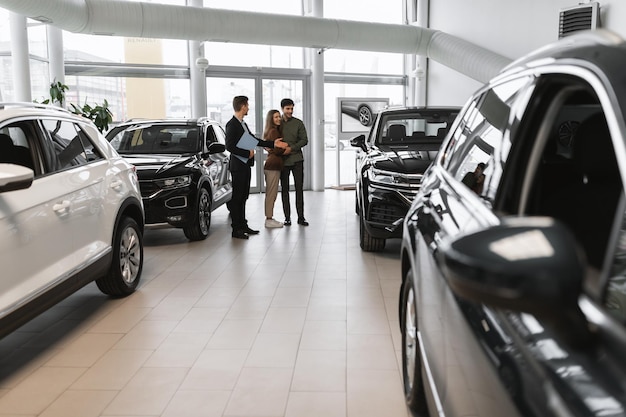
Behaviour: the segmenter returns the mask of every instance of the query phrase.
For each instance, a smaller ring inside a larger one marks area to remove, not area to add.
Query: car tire
[[[114,233],[113,250],[112,262],[108,273],[103,277],[96,280],[97,287],[104,293],[113,296],[126,296],[134,292],[140,280],[143,264],[143,235],[136,221],[132,217],[124,216],[120,220]]]
[[[196,209],[194,215],[194,220],[190,225],[183,228],[184,233],[187,238],[192,241],[197,241],[206,239],[208,236],[211,223],[211,217],[212,213],[211,200],[209,193],[205,188],[201,188],[198,195]]]
[[[364,105],[360,107],[359,107],[358,111],[359,121],[363,126],[371,126],[371,125],[373,121],[373,115],[371,110],[368,106]]]
[[[402,356],[403,384],[406,403],[408,407],[415,416],[428,415],[422,372],[420,349],[418,337],[417,305],[414,290],[412,283],[412,274],[410,270],[406,274],[402,288],[401,299],[401,315],[400,319],[402,340]]]
[[[360,229],[359,227],[360,246],[363,251],[370,252],[377,252],[382,251],[385,247],[386,240],[372,237],[367,231],[363,218],[364,214],[361,209],[360,218]]]

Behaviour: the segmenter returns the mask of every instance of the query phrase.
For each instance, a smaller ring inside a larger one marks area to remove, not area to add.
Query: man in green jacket
[[[306,129],[303,123],[300,119],[293,117],[294,101],[288,97],[281,100],[281,106],[283,115],[282,130],[283,141],[288,145],[283,155],[284,161],[284,167],[281,173],[281,194],[284,214],[285,216],[284,226],[291,226],[291,211],[289,193],[289,187],[290,173],[293,174],[296,197],[296,209],[298,217],[297,221],[299,225],[305,226],[309,225],[304,216],[303,186],[304,180],[304,161],[302,148],[308,144],[308,139]]]

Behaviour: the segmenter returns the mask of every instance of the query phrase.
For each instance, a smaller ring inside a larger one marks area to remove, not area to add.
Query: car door
[[[229,158],[227,152],[222,152],[209,155],[209,162],[208,166],[213,187],[214,193],[214,201],[219,205],[229,200],[232,193],[232,186],[230,178],[230,173],[228,168]],[[225,144],[225,134],[222,128],[217,124],[212,124],[206,127],[206,144],[207,148],[212,143],[216,143]]]
[[[626,204],[624,194],[623,144],[626,139],[616,120],[623,120],[613,92],[605,77],[597,75],[587,68],[569,66],[556,69],[548,68],[537,72],[536,86],[519,129],[518,134],[503,181],[503,188],[494,204],[496,210],[517,215],[548,216],[566,225],[586,262],[585,277],[578,303],[582,313],[555,325],[555,320],[520,312],[495,311],[497,318],[512,337],[514,348],[522,360],[519,375],[521,387],[517,400],[535,415],[624,415],[626,400],[626,363],[622,354],[626,346],[625,311],[623,303],[624,227]],[[563,135],[563,126],[577,126],[571,134]]]
[[[112,222],[117,210],[117,202],[120,197],[117,193],[123,188],[121,180],[115,178],[116,173],[109,162],[95,145],[90,135],[97,135],[97,130],[92,126],[82,125],[73,121],[65,120],[42,119],[41,123],[49,136],[52,146],[47,149],[56,153],[53,157],[57,164],[55,168],[67,183],[64,188],[71,191],[64,200],[70,204],[67,214],[70,218],[73,237],[73,248],[78,265],[85,266],[86,262],[97,259],[110,249],[112,240]],[[110,209],[111,205],[115,207],[112,214]]]
[[[77,229],[83,232],[89,229],[80,229],[81,225],[76,211],[86,203],[85,193],[80,184],[84,182],[81,178],[83,174],[75,170],[66,169],[57,162],[56,157],[63,149],[59,147],[55,150],[41,124],[35,120],[22,120],[11,122],[1,128],[10,131],[12,135],[26,138],[34,163],[35,178],[31,186],[27,189],[0,194],[0,221],[2,233],[10,238],[1,240],[3,245],[0,249],[0,264],[5,266],[0,283],[0,311],[7,311],[18,305],[35,297],[52,285],[67,278],[79,265],[76,249],[75,233]]]
[[[498,190],[510,147],[510,128],[516,125],[521,105],[526,99],[532,77],[520,77],[491,86],[475,96],[465,107],[462,116],[458,118],[437,162],[422,185],[423,204],[417,213],[419,235],[417,295],[419,299],[419,327],[422,334],[423,353],[430,365],[435,393],[445,414],[451,416],[474,415],[520,415],[498,376],[498,369],[501,359],[496,355],[505,335],[495,326],[490,326],[490,312],[479,305],[468,303],[458,299],[447,286],[445,272],[438,263],[437,252],[441,244],[463,234],[499,223],[498,217],[492,210],[492,203]],[[484,184],[480,195],[462,182],[463,178],[474,171],[478,163],[486,163]]]

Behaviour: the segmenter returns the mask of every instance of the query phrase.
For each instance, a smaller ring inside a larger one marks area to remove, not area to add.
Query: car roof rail
[[[43,109],[57,111],[66,113],[70,114],[74,114],[69,110],[65,108],[53,105],[37,103],[35,102],[0,102],[0,109],[13,108],[30,108]]]

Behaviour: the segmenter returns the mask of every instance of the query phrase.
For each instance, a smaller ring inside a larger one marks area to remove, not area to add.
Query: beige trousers
[[[273,214],[274,206],[277,196],[280,177],[282,171],[274,170],[264,170],[265,180],[266,184],[265,197],[265,214],[266,218],[273,218]]]

